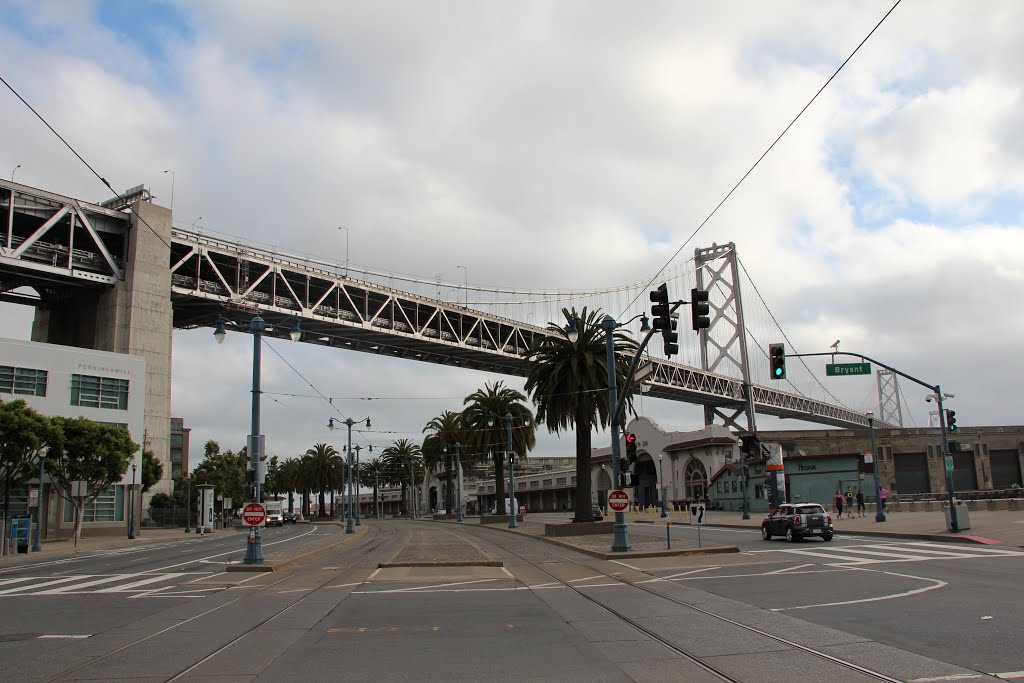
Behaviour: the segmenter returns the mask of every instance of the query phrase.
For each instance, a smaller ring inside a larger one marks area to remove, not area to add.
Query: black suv
[[[768,515],[762,523],[761,528],[762,537],[766,542],[774,536],[784,536],[789,542],[796,542],[807,536],[820,535],[823,541],[831,541],[834,533],[832,519],[820,504],[811,504],[783,504],[775,512]]]

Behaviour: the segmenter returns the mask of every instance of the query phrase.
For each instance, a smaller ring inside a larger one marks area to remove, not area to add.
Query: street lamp
[[[512,426],[513,416],[509,410],[501,419],[505,419],[507,431],[507,455],[509,471],[509,475],[508,479],[509,485],[508,495],[509,507],[509,517],[508,528],[517,528],[517,522],[516,518],[518,511],[518,503],[515,498],[514,467],[514,453],[512,445]],[[487,419],[488,426],[494,426],[495,415],[489,415]],[[523,417],[525,423],[529,425],[529,417]]]
[[[606,314],[596,326],[605,332],[609,400],[613,479],[613,486],[620,484],[620,455],[617,384],[614,343],[614,331],[628,323],[618,324],[612,316]],[[615,511],[615,516],[612,552],[625,552],[631,549],[624,511]],[[574,316],[569,322],[565,330],[568,340],[574,344],[578,341],[579,335],[576,325],[577,320]],[[645,315],[642,327],[647,328],[647,319]]]
[[[663,473],[663,454],[659,453],[658,457],[659,461],[659,474],[661,494],[661,517],[663,518],[667,517],[665,502],[666,493],[666,488]]]
[[[135,494],[135,480],[137,468],[137,464],[133,462],[132,467],[132,480],[130,494],[130,507],[129,526],[128,539],[133,541],[136,537],[135,532],[135,506],[134,502]]]
[[[874,413],[869,410],[866,414],[869,428],[873,470],[873,476],[875,481],[876,505],[876,514],[875,516],[876,522],[886,522],[886,515],[882,507],[880,491],[881,487],[879,480],[877,457],[877,451],[875,445],[874,420]]]
[[[363,422],[364,420],[354,420],[348,418],[340,423],[347,426],[348,430],[348,443],[347,447],[348,465],[348,488],[346,512],[346,534],[350,534],[354,533],[353,523],[354,523],[352,506],[353,484],[353,448],[351,444],[351,438],[352,426],[359,422]],[[333,430],[335,427],[335,422],[333,418],[329,418],[328,428]],[[365,417],[365,423],[366,428],[371,428],[371,421],[369,417]]]
[[[171,193],[170,208],[173,213],[174,190],[175,184],[175,172],[169,169],[162,172],[165,174],[170,173],[172,176],[172,186]]]
[[[46,456],[41,452],[39,459],[39,485],[37,501],[37,522],[36,531],[32,548],[32,552],[38,552],[42,551],[41,540],[41,531],[43,523],[45,507],[43,503],[44,479],[44,469]]]
[[[14,178],[15,171],[23,165],[19,164],[12,169],[11,178],[11,182],[13,182]]]
[[[460,455],[460,442],[456,441],[454,444],[456,460],[456,472],[457,482],[456,493],[457,497],[456,504],[456,521],[459,523],[464,522],[462,508],[463,503],[462,484],[462,475]],[[448,450],[448,446],[446,443],[442,448],[446,454]],[[452,482],[448,482],[449,487]]]
[[[355,477],[355,526],[361,526],[360,516],[360,462],[359,457],[362,446],[358,445],[355,448],[356,454]]]
[[[199,217],[193,221],[192,228],[194,231],[196,228],[196,224],[200,221],[201,221],[203,217],[199,216],[201,217]]]
[[[346,247],[345,270],[344,277],[348,278],[349,260],[349,229],[343,226],[339,226],[338,229],[340,230],[344,230],[346,234]]]
[[[255,502],[260,503],[259,465],[264,445],[264,438],[260,431],[260,422],[261,338],[267,327],[266,322],[257,314],[250,320],[249,329],[253,335],[252,397],[251,406],[251,431],[247,445],[253,482],[255,487]],[[262,549],[262,537],[260,527],[255,525],[250,533],[243,562],[247,564],[262,564],[264,560]],[[217,343],[223,343],[226,334],[224,318],[218,317],[214,334]],[[298,339],[294,332],[300,332],[297,321],[292,330],[291,339]]]
[[[186,533],[191,533],[191,477],[186,472],[187,484],[186,513]]]

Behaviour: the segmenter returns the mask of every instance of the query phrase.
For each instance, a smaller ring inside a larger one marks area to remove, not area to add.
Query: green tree
[[[225,452],[221,452],[215,441],[208,441],[204,459],[199,464],[193,471],[191,476],[193,493],[195,496],[198,484],[212,484],[215,488],[215,493],[231,499],[234,503],[248,500],[249,489],[246,479],[248,461],[244,451],[236,454],[229,449]],[[210,449],[211,444],[216,447]]]
[[[361,463],[360,469],[361,477],[360,481],[368,480],[372,482],[373,494],[373,503],[374,515],[376,516],[378,509],[378,492],[380,483],[383,482],[387,483],[387,477],[383,463],[382,458],[373,458]]]
[[[339,490],[346,470],[340,455],[331,445],[324,443],[319,443],[306,451],[306,473],[311,490],[318,491],[318,517],[325,518],[329,516],[326,509],[325,490]]]
[[[531,365],[525,386],[537,408],[537,420],[554,433],[575,428],[576,440],[576,465],[575,522],[592,522],[591,458],[592,434],[596,426],[607,427],[611,412],[608,393],[608,368],[605,332],[597,327],[600,311],[589,311],[585,308],[578,314],[574,308],[561,310],[566,321],[575,321],[579,335],[576,342],[571,342],[563,328],[553,323],[548,324],[549,335],[537,340],[527,355]],[[619,387],[623,387],[630,363],[637,350],[637,342],[617,331],[613,337],[617,383]],[[631,399],[627,399],[628,410],[632,406]]]
[[[280,478],[281,474],[281,466],[276,455],[270,457],[267,463],[266,478],[261,490],[272,496],[276,496],[285,491]]]
[[[304,480],[303,465],[301,458],[291,458],[284,461],[279,467],[277,478],[279,488],[283,492],[287,492],[288,498],[288,508],[289,512],[294,512],[293,501],[294,492],[303,489]]]
[[[59,437],[51,421],[31,408],[25,401],[20,399],[9,402],[0,402],[0,476],[4,483],[4,530],[8,528],[10,488],[32,477],[38,466],[38,459]]]
[[[91,503],[114,484],[122,479],[139,445],[132,441],[129,433],[121,427],[95,422],[82,417],[76,418],[51,417],[54,426],[60,430],[61,437],[47,455],[46,469],[62,496],[75,504],[75,523],[73,536],[76,541],[81,537],[81,527],[85,506]],[[74,496],[73,486],[74,482],[84,482],[84,495]]]
[[[406,505],[406,493],[408,489],[409,477],[412,476],[412,485],[422,480],[423,468],[423,460],[420,446],[407,439],[399,439],[382,451],[382,462],[389,481],[401,484],[402,494],[400,505],[400,514],[408,514],[411,510]]]
[[[486,462],[489,458],[494,464],[497,514],[507,514],[505,503],[506,495],[504,476],[504,467],[508,445],[508,433],[505,415],[512,414],[512,450],[518,458],[525,458],[536,442],[535,429],[531,412],[524,403],[526,395],[505,386],[501,380],[492,384],[485,382],[485,387],[466,397],[462,419],[467,441],[471,451],[477,453],[480,460]]]
[[[149,450],[144,450],[142,460],[141,477],[140,481],[142,486],[141,490],[145,493],[149,491],[151,487],[160,481],[163,475],[164,469],[163,464],[160,460],[156,458],[154,453]]]
[[[422,451],[426,467],[431,470],[443,465],[446,474],[447,488],[445,498],[445,510],[450,515],[454,509],[455,488],[453,484],[453,471],[455,467],[455,443],[461,443],[464,438],[462,426],[462,413],[446,410],[428,422],[423,431],[431,433],[423,440]]]

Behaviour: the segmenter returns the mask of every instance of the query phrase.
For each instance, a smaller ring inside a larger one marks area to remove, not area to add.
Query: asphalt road
[[[1024,631],[1012,582],[1024,566],[1024,551],[982,553],[959,546],[934,547],[873,539],[764,543],[754,531],[705,529],[706,542],[738,544],[745,552],[725,555],[604,562],[537,540],[469,524],[364,520],[366,535],[288,571],[270,574],[225,573],[223,563],[240,559],[244,546],[242,534],[227,534],[0,569],[0,657],[3,681],[98,680],[178,681],[430,680],[719,680],[705,666],[725,672],[731,680],[880,680],[871,671],[883,672],[891,680],[986,680],[972,673],[1024,671],[1015,635]],[[379,567],[400,553],[424,554],[439,546],[503,562],[503,567]],[[287,544],[305,533],[326,533],[329,527],[298,526],[267,530],[264,542]],[[664,529],[632,524],[631,534],[664,533]]]

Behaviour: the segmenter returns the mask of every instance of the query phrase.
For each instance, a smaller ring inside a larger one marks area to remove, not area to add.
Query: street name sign
[[[629,507],[629,496],[625,491],[619,490],[614,490],[609,493],[608,500],[608,505],[614,512],[623,512]]]
[[[826,376],[871,375],[871,363],[859,363],[837,364],[826,364]]]
[[[945,468],[947,472],[954,472],[954,462],[952,457],[946,455],[945,460]]]
[[[266,508],[260,503],[251,502],[244,507],[242,517],[243,525],[248,526],[260,526],[266,521]]]

